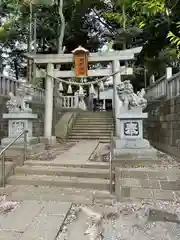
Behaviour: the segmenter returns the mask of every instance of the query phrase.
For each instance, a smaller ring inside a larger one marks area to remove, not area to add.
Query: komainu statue
[[[10,98],[11,99],[7,101],[6,104],[7,107],[9,112],[30,112],[33,110],[31,109],[30,109],[28,104],[26,103],[32,100],[32,96],[34,92],[34,90],[31,85],[22,80],[19,87],[16,91],[16,96],[11,92],[8,94]]]
[[[117,85],[117,92],[119,99],[121,103],[121,111],[126,112],[130,110],[136,110],[141,111],[146,108],[147,104],[147,100],[144,98],[145,92],[144,88],[140,91],[136,93],[134,93],[134,90],[132,85],[129,80],[126,80]]]

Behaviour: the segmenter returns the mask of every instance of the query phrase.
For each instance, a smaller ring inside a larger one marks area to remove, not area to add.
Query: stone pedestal
[[[118,117],[116,122],[119,133],[117,137],[114,138],[114,152],[115,156],[119,156],[125,159],[125,158],[142,159],[142,158],[147,159],[153,159],[157,158],[157,151],[153,148],[150,145],[148,140],[144,139],[143,138],[143,119],[147,119],[147,113],[142,113],[141,111],[129,110],[126,112],[121,112]]]
[[[11,142],[21,133],[25,130],[28,130],[28,134],[27,141],[28,145],[32,144],[36,144],[38,143],[38,139],[32,135],[32,121],[37,118],[37,114],[34,114],[30,112],[26,112],[22,111],[23,112],[10,112],[6,114],[2,114],[4,119],[8,119],[8,137],[2,139],[1,141],[1,145],[4,146],[8,145]],[[23,146],[24,142],[24,135],[22,135],[13,145],[15,146],[20,145],[18,146]]]

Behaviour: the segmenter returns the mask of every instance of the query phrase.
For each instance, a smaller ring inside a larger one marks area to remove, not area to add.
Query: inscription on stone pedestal
[[[124,125],[124,135],[127,136],[139,136],[139,123],[135,121],[127,121],[129,122],[125,122]]]
[[[16,136],[17,135],[18,135],[24,131],[25,127],[25,123],[21,121],[16,121],[12,122],[12,127],[11,131],[12,135]]]

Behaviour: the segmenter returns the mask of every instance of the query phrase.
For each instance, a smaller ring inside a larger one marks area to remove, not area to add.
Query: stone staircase
[[[35,159],[27,160],[23,166],[19,166],[14,169],[15,174],[11,176],[7,179],[7,185],[14,186],[23,186],[27,185],[37,187],[52,187],[62,189],[66,189],[70,188],[73,190],[77,189],[84,190],[105,192],[109,194],[109,164],[101,162],[92,162],[88,160],[98,143],[98,141],[81,141],[72,146],[67,150],[63,152],[57,156],[55,155],[55,159]]]
[[[107,164],[91,164],[87,165],[75,164],[59,164],[51,163],[47,162],[47,164],[43,162],[39,161],[27,161],[25,165],[20,167],[16,167],[15,171],[15,175],[12,176],[7,179],[7,184],[12,185],[18,185],[47,186],[63,188],[70,188],[87,189],[107,191],[109,190],[109,172]]]
[[[102,162],[101,154],[104,150],[103,146],[107,146],[107,143],[98,143],[98,141],[80,141],[61,153],[57,147],[58,156],[54,152],[55,159],[33,159],[26,161],[24,165],[15,168],[15,174],[11,176],[7,179],[7,189],[15,187],[17,192],[13,190],[12,196],[10,199],[15,200],[46,199],[50,200],[55,199],[60,199],[68,201],[72,198],[72,202],[85,202],[90,203],[94,201],[108,201],[112,202],[116,195],[117,199],[121,201],[138,200],[155,200],[176,201],[180,201],[180,165],[175,161],[170,159],[164,154],[158,154],[156,159],[146,159],[146,155],[141,159],[133,159],[128,156],[113,158],[113,167],[115,178],[113,185],[115,185],[115,196],[109,193],[110,186],[109,175],[109,164],[106,162]],[[92,157],[94,152],[98,154],[98,159]]]
[[[87,140],[98,140],[102,142],[108,142],[110,141],[111,133],[114,127],[114,122],[112,114],[112,112],[93,112],[85,111],[80,113],[80,114],[77,118],[75,123],[68,137],[68,139],[72,141]]]

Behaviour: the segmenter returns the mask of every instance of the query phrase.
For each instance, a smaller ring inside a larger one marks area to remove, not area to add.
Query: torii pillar
[[[117,135],[119,134],[120,130],[121,129],[118,129],[119,124],[117,122],[119,121],[117,117],[118,117],[118,113],[119,109],[120,109],[118,96],[116,87],[121,81],[121,72],[116,73],[113,77],[113,113],[115,118],[116,134]],[[120,61],[118,60],[113,60],[112,63],[112,68],[113,72],[116,72],[120,70]]]
[[[44,136],[49,142],[50,144],[52,141],[52,130],[53,112],[53,96],[54,80],[51,76],[55,75],[54,74],[54,66],[52,63],[48,63],[50,64],[47,64],[47,73],[45,87],[45,110],[44,127]],[[49,74],[50,76],[48,76]]]

